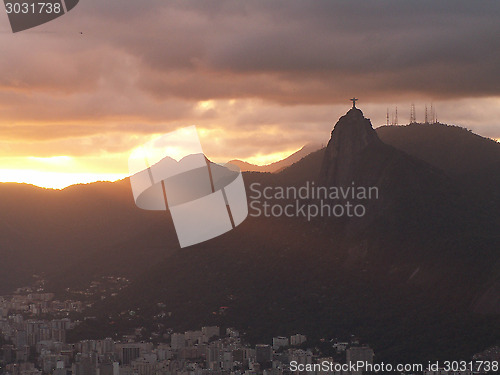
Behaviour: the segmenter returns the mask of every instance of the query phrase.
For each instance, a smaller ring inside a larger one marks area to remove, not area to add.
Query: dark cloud
[[[349,90],[363,91],[371,97],[398,95],[405,92],[442,98],[447,96],[460,97],[499,94],[498,76],[500,72],[499,23],[498,18],[500,7],[499,3],[476,4],[446,1],[438,3],[425,1],[418,4],[395,1],[381,2],[284,1],[189,1],[164,3],[158,13],[144,26],[140,16],[132,22],[142,25],[122,38],[115,34],[115,42],[134,55],[141,56],[147,82],[150,74],[158,77],[157,85],[149,83],[141,86],[155,95],[180,97],[188,99],[255,97],[286,103],[303,102],[322,102],[338,98]],[[304,82],[315,82],[313,90],[303,90]]]
[[[82,90],[95,88],[102,79],[106,82],[111,71],[127,71],[123,58],[137,59],[136,64],[127,68],[135,70],[138,85],[156,96],[189,99],[259,97],[268,100],[287,103],[336,101],[348,91],[362,91],[372,98],[407,92],[442,98],[448,96],[458,97],[495,95],[499,93],[500,59],[499,24],[500,2],[473,3],[469,1],[415,2],[388,1],[382,2],[351,1],[347,2],[295,0],[221,0],[137,1],[123,0],[105,1],[89,0],[79,6],[78,12],[53,23],[50,28],[69,30],[74,25],[85,30],[83,37],[75,34],[72,38],[57,36],[40,41],[35,49],[29,47],[34,37],[22,39],[12,59],[22,63],[16,69],[22,76],[15,74],[3,75],[0,86],[40,88],[63,87],[67,90]],[[23,49],[37,59],[36,65],[21,56]],[[302,88],[313,81],[313,89]]]

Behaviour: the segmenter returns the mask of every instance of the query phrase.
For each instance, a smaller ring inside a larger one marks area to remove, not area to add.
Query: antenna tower
[[[411,104],[410,115],[410,124],[416,123],[416,118],[415,107],[414,103]]]

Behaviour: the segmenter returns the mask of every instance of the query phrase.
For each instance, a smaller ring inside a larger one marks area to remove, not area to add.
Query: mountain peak
[[[358,108],[352,107],[345,115],[341,117],[335,125],[326,149],[321,170],[320,180],[327,185],[335,185],[339,186],[351,184],[352,180],[351,172],[356,159],[358,158],[360,154],[368,145],[381,143],[369,119],[364,117],[363,112]]]
[[[355,116],[360,117],[358,116],[364,117],[363,113],[360,109],[356,107],[352,107],[346,114],[345,116]]]

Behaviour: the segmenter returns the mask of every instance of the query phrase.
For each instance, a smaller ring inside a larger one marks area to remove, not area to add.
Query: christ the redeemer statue
[[[352,108],[356,108],[355,104],[358,99],[354,97],[350,99],[353,103],[353,104]]]

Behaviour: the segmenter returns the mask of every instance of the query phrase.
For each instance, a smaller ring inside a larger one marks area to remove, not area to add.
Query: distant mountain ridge
[[[308,143],[299,150],[282,160],[269,164],[260,166],[235,159],[229,162],[239,167],[241,171],[246,172],[263,172],[276,173],[293,164],[305,157],[311,153],[320,149],[322,145],[314,143]]]

